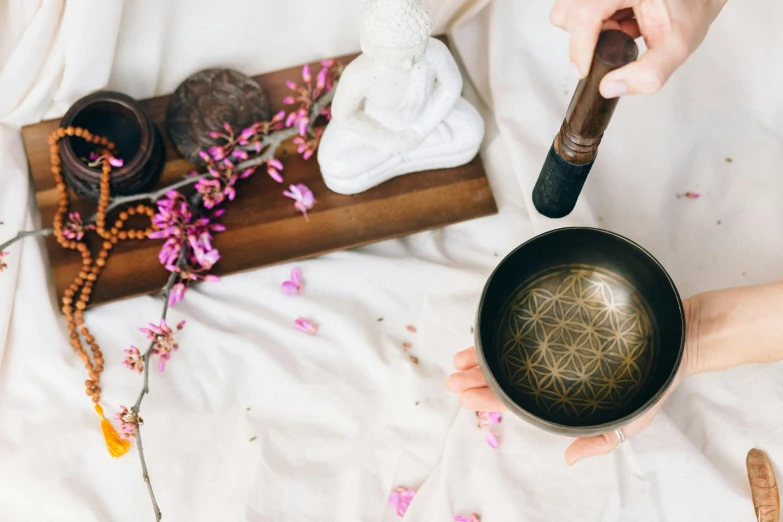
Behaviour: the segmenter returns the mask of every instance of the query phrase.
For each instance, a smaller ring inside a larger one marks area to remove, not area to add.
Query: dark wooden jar
[[[124,161],[124,165],[112,171],[110,184],[112,196],[132,195],[150,190],[160,178],[165,158],[162,137],[149,115],[137,101],[121,92],[99,91],[80,99],[70,108],[61,121],[61,126],[83,127],[95,135],[104,136],[116,144],[118,156]],[[101,169],[89,167],[87,163],[90,154],[96,151],[94,146],[74,136],[61,140],[61,151],[64,182],[82,198],[96,205],[99,198]]]

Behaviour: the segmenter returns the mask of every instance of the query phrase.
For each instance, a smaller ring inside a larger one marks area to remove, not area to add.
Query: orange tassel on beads
[[[125,439],[123,439],[110,422],[104,415],[103,409],[100,405],[96,404],[95,409],[98,414],[101,418],[101,427],[107,448],[112,457],[119,457],[127,453],[131,445],[129,441]]]

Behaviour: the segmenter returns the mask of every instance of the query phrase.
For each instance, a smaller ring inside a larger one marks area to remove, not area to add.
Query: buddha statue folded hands
[[[430,37],[433,25],[431,16],[421,0],[368,0],[364,6],[360,36],[362,54],[347,67],[343,73],[332,104],[332,119],[322,137],[318,154],[318,161],[327,187],[340,194],[354,194],[367,190],[396,176],[426,170],[455,167],[470,162],[477,153],[483,137],[484,123],[477,110],[461,97],[462,76],[448,48],[440,41]]]

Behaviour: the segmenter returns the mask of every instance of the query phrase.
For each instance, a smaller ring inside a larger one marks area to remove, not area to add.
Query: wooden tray
[[[282,147],[285,183],[280,186],[260,170],[239,184],[235,201],[222,206],[227,210],[221,220],[227,230],[216,235],[214,245],[221,252],[221,260],[215,265],[214,273],[224,275],[355,247],[496,213],[496,207],[480,157],[459,168],[424,172],[397,178],[359,195],[345,196],[333,193],[324,186],[315,156],[306,162],[295,151],[295,147],[289,142]],[[157,255],[163,240],[123,241],[113,251],[92,294],[90,306],[157,291],[165,284],[168,274],[159,263]],[[22,134],[43,226],[51,225],[58,203],[58,196],[50,170],[47,137],[60,123],[57,119],[23,127]],[[171,184],[193,169],[194,165],[181,157],[165,131],[165,111],[171,95],[141,101],[164,136],[166,161],[159,186]],[[81,259],[78,253],[62,249],[53,237],[47,237],[46,244],[57,295],[61,296],[80,269]],[[301,80],[301,66],[254,77],[267,92],[273,114],[284,108],[281,101],[289,92],[285,80]],[[282,196],[284,188],[295,183],[306,183],[316,195],[316,205],[309,213],[310,223],[294,210],[291,200]],[[95,207],[71,194],[71,208],[86,217],[95,213]],[[357,55],[338,58],[345,65]]]

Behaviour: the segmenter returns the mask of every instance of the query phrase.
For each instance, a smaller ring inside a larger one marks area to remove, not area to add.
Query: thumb
[[[650,49],[637,60],[627,65],[609,73],[602,80],[600,86],[601,95],[605,98],[614,98],[628,94],[652,94],[658,92],[668,80],[672,73],[684,62],[688,55],[684,46],[668,43]]]
[[[616,433],[613,432],[605,434],[588,437],[582,437],[575,440],[567,449],[565,453],[565,461],[569,466],[584,458],[607,454],[613,451],[618,446],[618,439]]]

